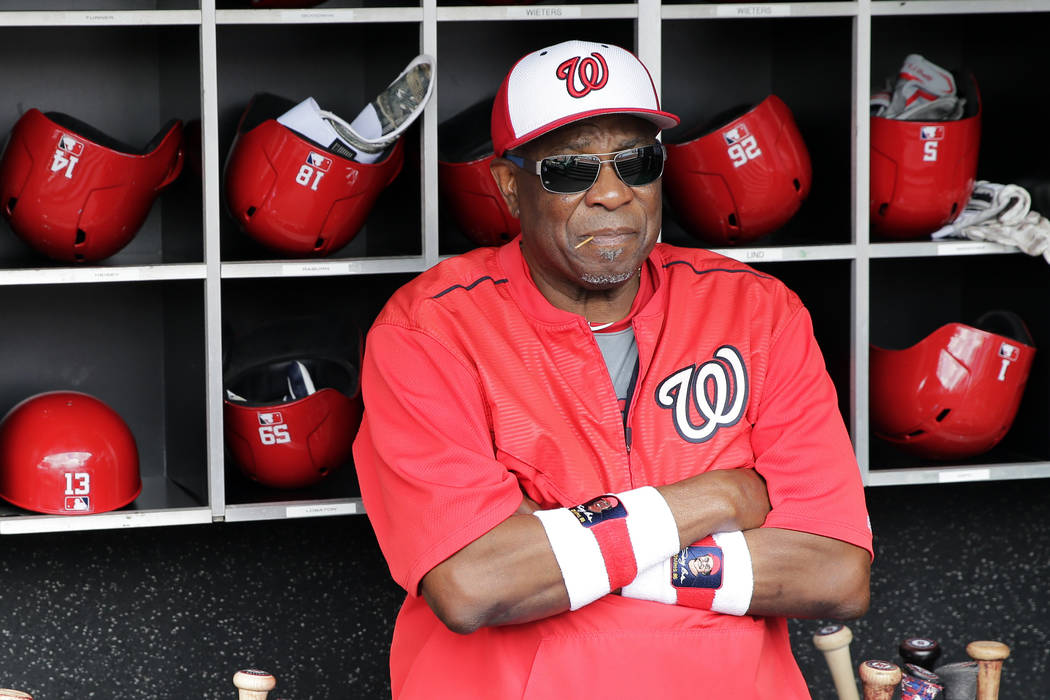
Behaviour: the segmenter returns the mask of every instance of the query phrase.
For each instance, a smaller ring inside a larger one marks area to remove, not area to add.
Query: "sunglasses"
[[[666,149],[658,142],[653,144],[612,153],[594,154],[570,154],[549,156],[539,161],[535,161],[511,154],[505,154],[506,158],[519,167],[540,177],[543,188],[549,192],[557,194],[573,194],[587,191],[597,180],[602,163],[612,162],[620,180],[631,187],[641,187],[652,183],[661,177],[666,159]]]

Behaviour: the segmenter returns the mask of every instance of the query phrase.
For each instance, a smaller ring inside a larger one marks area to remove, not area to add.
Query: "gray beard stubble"
[[[613,286],[626,282],[634,275],[636,271],[628,271],[618,274],[586,274],[582,275],[582,279],[589,284],[601,287]],[[608,262],[612,262],[623,253],[623,248],[611,250],[600,250],[598,253],[599,257]]]

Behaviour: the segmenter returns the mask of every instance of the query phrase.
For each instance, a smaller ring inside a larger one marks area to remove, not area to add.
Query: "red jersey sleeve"
[[[836,392],[813,334],[811,319],[806,309],[800,306],[773,340],[762,394],[759,398],[759,415],[751,435],[757,470],[766,480],[772,509],[764,526],[808,532],[848,542],[872,552],[872,539],[859,467],[838,407]]]
[[[486,411],[474,374],[436,340],[421,332],[392,325],[377,325],[369,333],[362,370],[362,390],[366,410],[354,446],[354,458],[365,508],[394,579],[411,595],[417,595],[420,580],[428,571],[511,515],[522,502],[522,494],[514,476],[494,458]]]

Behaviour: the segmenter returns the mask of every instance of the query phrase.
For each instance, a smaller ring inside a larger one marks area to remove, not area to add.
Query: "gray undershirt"
[[[621,411],[626,419],[627,404],[631,391],[638,359],[638,350],[633,328],[629,327],[621,331],[605,333],[601,332],[595,332],[594,337],[600,349],[620,404]]]

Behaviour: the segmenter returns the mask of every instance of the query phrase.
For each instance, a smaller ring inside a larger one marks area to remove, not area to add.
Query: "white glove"
[[[1009,226],[1019,224],[1025,220],[1031,209],[1031,195],[1025,188],[1016,185],[993,183],[981,180],[976,183],[970,198],[962,211],[954,221],[930,235],[935,240],[952,237],[965,237],[962,232],[966,227],[982,225],[987,222],[995,222]]]
[[[1050,221],[1036,212],[1030,212],[1023,222],[1012,225],[1007,225],[993,221],[977,226],[970,226],[963,229],[963,234],[968,238],[975,240],[985,240],[1006,245],[1011,245],[1032,256],[1042,255],[1050,264]]]

